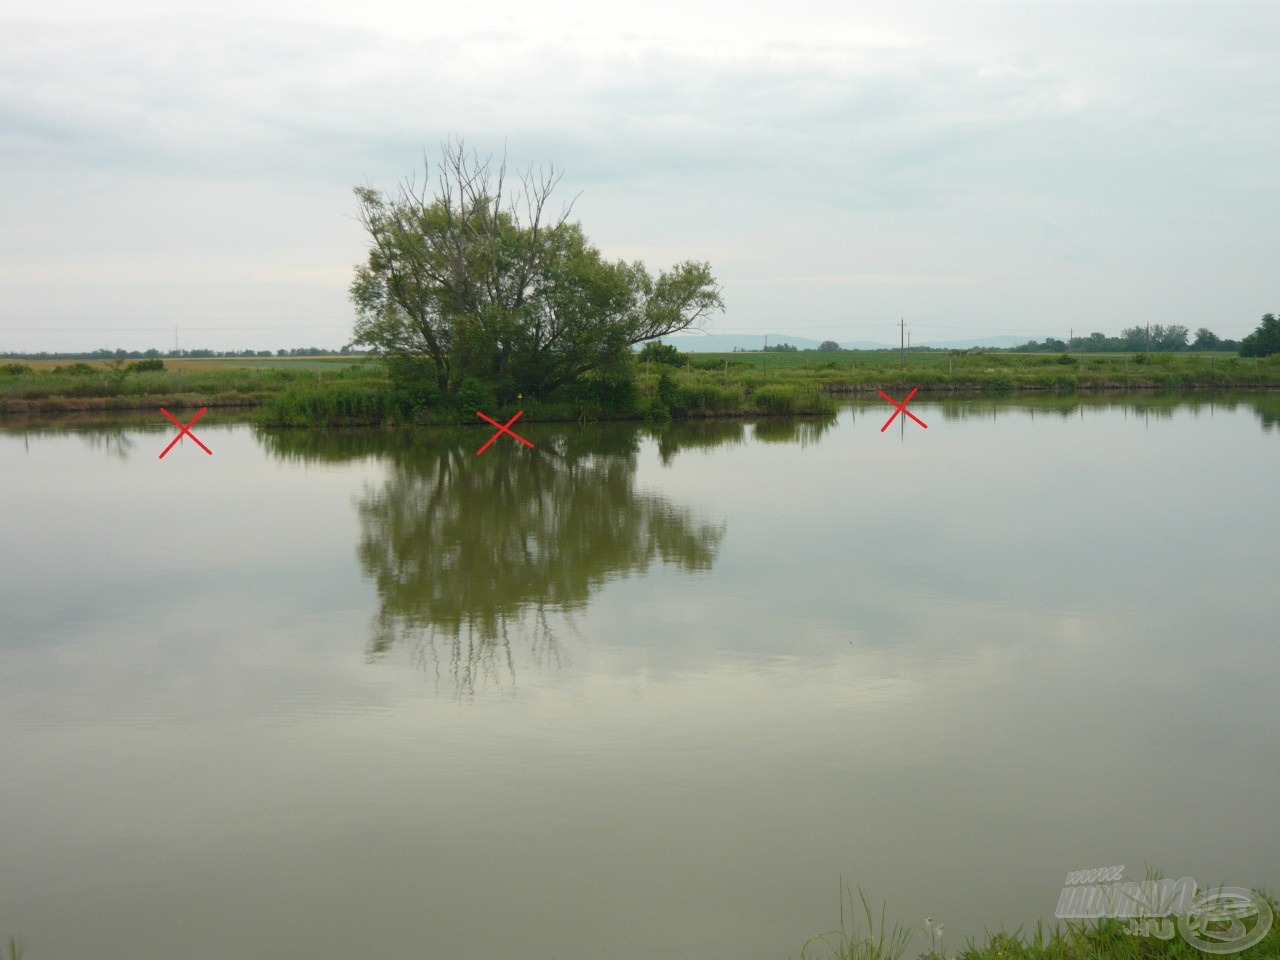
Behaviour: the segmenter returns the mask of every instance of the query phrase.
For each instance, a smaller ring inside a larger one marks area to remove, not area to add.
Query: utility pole
[[[178,328],[175,324],[174,333],[175,331],[175,355],[180,357],[181,355],[179,344],[178,333]]]
[[[904,371],[905,369],[905,335],[904,318],[900,317],[900,350],[901,366]]]
[[[1069,353],[1074,336],[1073,328],[1069,328],[1069,337],[1067,343],[1067,352]]]
[[[1150,348],[1150,326],[1149,321],[1146,326],[1145,349],[1145,353],[1149,356]]]

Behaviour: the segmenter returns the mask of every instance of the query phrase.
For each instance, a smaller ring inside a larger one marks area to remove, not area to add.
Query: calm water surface
[[[476,457],[490,431],[267,433],[207,417],[193,429],[214,456],[185,441],[158,460],[175,431],[162,417],[97,426],[0,424],[0,935],[25,938],[31,959],[60,958],[785,958],[837,922],[841,878],[906,925],[945,921],[947,942],[1052,916],[1066,872],[1116,864],[1227,885],[1280,887],[1277,615],[1280,578],[1280,398],[1184,403],[1159,400],[912,403],[928,430],[909,422],[880,433],[887,404],[851,406],[834,421],[523,427],[533,451],[504,438]]]

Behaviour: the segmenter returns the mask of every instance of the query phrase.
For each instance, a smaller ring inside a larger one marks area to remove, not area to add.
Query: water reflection
[[[791,419],[779,418],[758,421],[754,426],[753,435],[757,441],[765,443],[798,443],[802,448],[818,443],[831,429],[837,422],[836,417],[817,419]]]
[[[993,419],[1010,414],[1055,417],[1061,419],[1084,416],[1088,412],[1120,409],[1124,413],[1151,419],[1170,420],[1176,413],[1188,411],[1197,415],[1212,415],[1217,412],[1234,412],[1241,408],[1250,410],[1258,416],[1265,432],[1280,425],[1280,393],[1220,394],[1189,395],[1185,394],[1146,393],[1118,395],[1056,394],[1044,393],[995,398],[969,397],[924,397],[920,398],[939,411],[943,420]],[[877,412],[885,405],[868,400],[862,409]]]
[[[158,441],[154,454],[148,453],[147,459],[158,455],[169,439],[177,435],[178,429],[162,416],[158,405],[154,411],[90,411],[55,413],[37,416],[0,416],[0,436],[21,436],[28,451],[33,443],[73,436],[94,450],[101,450],[114,460],[128,461],[139,451],[138,442],[144,436],[148,440],[143,449],[150,450],[151,438]],[[199,421],[201,426],[242,422],[246,416],[242,410],[212,410]],[[190,420],[196,410],[175,406],[172,411],[185,422]]]
[[[742,442],[742,425],[689,424],[656,429],[609,425],[541,434],[533,451],[516,444],[496,445],[479,458],[475,432],[329,432],[311,431],[263,432],[262,443],[279,457],[336,461],[372,457],[390,461],[385,480],[366,489],[356,503],[361,530],[358,554],[365,573],[375,584],[380,602],[367,648],[374,659],[400,644],[465,695],[481,687],[515,682],[514,646],[526,647],[536,665],[563,663],[555,624],[571,621],[606,581],[644,572],[657,560],[691,573],[712,568],[725,527],[696,518],[690,509],[636,486],[637,459],[644,436],[654,436],[666,462],[684,448]]]
[[[94,450],[101,450],[114,460],[128,461],[135,448],[136,436],[142,426],[125,421],[84,423],[72,419],[34,422],[0,420],[0,435],[15,435],[23,437],[28,452],[33,441],[74,435]]]
[[[103,449],[111,458],[127,462],[135,446],[134,431],[126,430],[123,426],[80,432],[79,437],[93,449]]]
[[[670,465],[682,450],[707,450],[719,447],[743,445],[747,437],[746,424],[740,420],[711,420],[690,421],[642,428],[643,433],[656,441],[658,452],[663,464]]]

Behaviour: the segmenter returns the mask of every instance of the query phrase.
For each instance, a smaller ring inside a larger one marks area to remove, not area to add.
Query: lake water
[[[947,952],[984,930],[1051,920],[1067,872],[1118,864],[1139,880],[1148,867],[1208,884],[1280,887],[1277,614],[1280,610],[1280,396],[1179,403],[1161,399],[911,402],[927,431],[878,402],[848,406],[832,421],[513,427],[534,449],[502,436],[479,458],[491,430],[267,433],[208,415],[192,429],[213,456],[186,440],[158,459],[177,431],[159,415],[98,426],[0,424],[0,936],[20,935],[32,960],[191,958],[786,958],[838,922],[841,881],[887,905],[890,923],[944,922]],[[908,956],[929,948],[918,932]]]

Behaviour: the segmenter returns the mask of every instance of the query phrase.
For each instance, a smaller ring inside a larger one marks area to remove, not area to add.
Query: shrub
[[[665,422],[672,419],[671,411],[661,400],[655,397],[646,403],[641,405],[641,411],[646,421],[653,422]]]
[[[477,422],[476,411],[488,412],[496,409],[499,405],[492,387],[472,377],[467,376],[458,388],[454,402],[463,420],[468,423]]]
[[[676,402],[677,394],[677,388],[674,380],[668,371],[663,370],[659,377],[657,387],[657,395],[660,402],[665,406],[670,407]]]
[[[788,385],[766,385],[757,389],[751,397],[756,409],[763,413],[771,415],[792,415],[799,414],[834,413],[837,406],[830,396],[813,389],[806,389]]]
[[[13,376],[20,376],[26,374],[32,373],[32,368],[28,365],[16,363],[11,363],[0,366],[0,375]]]
[[[585,376],[566,385],[553,396],[555,400],[568,404],[576,411],[578,416],[597,416],[602,414],[621,415],[633,415],[639,411],[637,386],[632,376],[596,376]]]
[[[675,347],[656,341],[650,341],[641,349],[637,355],[638,360],[642,363],[647,361],[670,366],[684,366],[686,359]]]
[[[95,374],[94,368],[88,364],[81,362],[77,362],[64,367],[61,366],[55,367],[53,372],[75,376],[91,376]]]
[[[780,385],[771,385],[758,388],[754,393],[752,399],[756,408],[764,413],[779,415],[795,413],[798,399],[798,392],[795,387]]]
[[[710,415],[720,415],[741,412],[744,405],[744,395],[742,389],[736,386],[729,387],[718,384],[694,381],[676,384],[674,401],[668,404],[672,411],[687,414]],[[659,399],[663,400],[660,388]]]
[[[270,425],[295,426],[310,426],[346,423],[378,424],[388,422],[399,422],[409,418],[411,411],[398,403],[395,393],[384,385],[379,389],[371,389],[366,385],[346,383],[294,385],[285,392],[267,399],[259,413],[260,421]]]
[[[165,370],[165,365],[163,360],[158,358],[148,358],[136,362],[129,365],[127,369],[132,372],[144,373],[147,372],[161,372]]]

